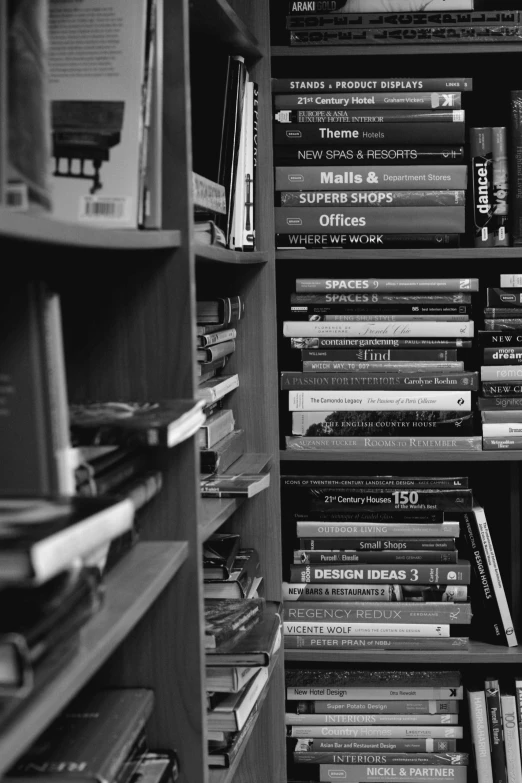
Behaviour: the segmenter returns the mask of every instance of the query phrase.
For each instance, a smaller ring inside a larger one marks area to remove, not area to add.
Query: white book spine
[[[356,601],[370,602],[375,601],[384,601],[389,602],[393,600],[393,585],[311,585],[283,582],[282,591],[284,601],[328,600],[329,602]]]
[[[522,288],[522,274],[500,274],[500,288]]]
[[[513,647],[518,645],[517,638],[513,627],[513,623],[498,564],[491,539],[487,522],[483,508],[475,503],[473,510],[485,555],[486,561],[490,576],[490,581],[493,586],[496,600],[506,636],[508,647]]]
[[[359,726],[317,726],[292,726],[290,730],[290,736],[304,738],[351,738],[358,739],[375,738],[380,739],[395,738],[442,739],[463,739],[463,727],[455,726]]]
[[[254,194],[253,190],[254,170],[254,82],[248,82],[246,87],[245,118],[245,149],[243,175],[243,208],[240,241],[241,245],[241,249],[253,249],[255,244],[255,238],[253,222],[253,208]]]
[[[501,694],[501,705],[506,759],[507,777],[508,783],[522,783],[522,772],[516,704],[515,696],[509,695]]]
[[[361,337],[398,338],[437,337],[468,338],[474,336],[474,322],[448,322],[438,321],[414,322],[410,321],[400,322],[390,322],[386,321],[376,322],[336,322],[314,321],[284,321],[283,326],[283,334],[287,337]]]
[[[501,381],[518,380],[522,381],[522,365],[510,365],[492,366],[481,366],[481,381]]]
[[[245,171],[247,124],[246,119],[248,115],[248,102],[247,95],[250,82],[247,81],[243,97],[242,121],[241,126],[240,139],[235,177],[235,181],[234,202],[232,206],[232,215],[230,245],[230,249],[238,249],[242,250],[242,230],[244,217],[245,199]]]
[[[503,437],[512,435],[517,436],[522,436],[522,422],[518,423],[509,423],[483,423],[482,427],[483,429],[483,436],[488,437]]]
[[[284,635],[354,636],[359,637],[425,637],[432,638],[437,637],[446,638],[450,636],[449,625],[431,624],[403,623],[333,623],[329,624],[321,623],[301,622],[297,623],[291,622],[284,622]]]
[[[351,701],[368,699],[375,700],[401,699],[416,700],[461,700],[463,696],[463,686],[452,687],[405,686],[340,686],[332,685],[330,686],[288,686],[286,690],[286,699],[291,700],[317,700],[332,699],[344,701]]]
[[[409,392],[389,391],[381,392],[366,392],[358,390],[354,392],[334,391],[310,391],[290,390],[289,395],[289,411],[315,411],[368,410],[381,411],[404,410],[448,410],[471,411],[471,391]]]

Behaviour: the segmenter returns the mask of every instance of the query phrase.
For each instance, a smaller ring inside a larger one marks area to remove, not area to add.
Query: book
[[[338,143],[350,144],[354,142],[358,145],[365,146],[373,145],[392,146],[396,144],[439,144],[462,145],[465,141],[465,126],[463,122],[455,123],[437,123],[434,128],[428,123],[381,123],[378,128],[368,128],[356,123],[342,123],[342,127],[329,123],[279,123],[274,126],[274,145],[296,144],[303,145],[320,145]],[[292,33],[291,35],[307,36],[307,33]],[[339,31],[336,35],[344,35]]]
[[[522,448],[522,438],[516,436],[497,438],[487,436],[489,437],[483,437],[483,450],[487,451],[492,450],[517,450]]]
[[[376,564],[380,565],[389,564],[428,563],[434,564],[443,563],[457,563],[457,551],[375,551],[366,552],[343,550],[334,551],[326,549],[322,550],[304,550],[294,550],[293,557],[293,564],[311,564],[316,565],[326,563],[351,563]]]
[[[502,722],[500,690],[498,680],[489,678],[485,680],[484,686],[485,692],[486,708],[488,719],[489,734],[491,753],[492,771],[494,783],[506,783],[506,763]]]
[[[299,13],[289,14],[286,18],[287,22],[286,29],[297,29],[321,27],[332,27],[346,29],[353,27],[360,28],[405,27],[409,26],[416,27],[460,26],[512,24],[519,24],[521,20],[520,12],[514,11],[480,11],[454,12],[445,4],[443,8],[435,3],[429,5],[427,12],[418,10],[415,13],[403,13],[400,8],[383,9],[383,13],[374,13],[370,12],[358,13],[341,12],[325,14],[320,12],[303,14]],[[440,10],[444,10],[445,14],[441,14]],[[418,9],[422,7],[419,3]]]
[[[240,296],[236,295],[230,297],[207,300],[197,300],[197,321],[198,325],[210,324],[216,327],[211,332],[221,331],[226,324],[234,324],[241,319],[244,313],[244,301]],[[198,332],[198,334],[204,334],[207,332]]]
[[[472,160],[473,209],[474,219],[474,247],[480,247],[493,246],[494,242],[493,193],[493,168],[492,131],[491,127],[470,128],[470,149]]]
[[[0,509],[2,549],[0,555],[2,582],[41,584],[70,566],[77,558],[86,556],[132,528],[134,509],[131,500],[107,497],[71,497],[57,496],[44,498],[0,498]]]
[[[518,725],[519,737],[519,741],[522,741],[522,736],[521,738],[522,730],[522,681],[516,678],[515,683],[516,707],[517,711]]]
[[[298,542],[301,549],[313,551],[318,550],[343,550],[348,548],[352,551],[380,551],[385,552],[398,550],[399,551],[455,551],[455,540],[451,538],[382,538],[351,538],[349,542],[342,538],[328,538],[324,539],[306,538],[300,538]]]
[[[488,381],[483,381],[481,385],[481,394],[485,397],[497,397],[515,395],[520,395],[522,391],[522,386],[520,383],[512,382],[507,382],[499,383]]]
[[[384,449],[392,453],[408,450],[414,454],[415,450],[440,452],[449,451],[458,451],[465,452],[482,450],[481,436],[429,437],[397,437],[393,436],[367,437],[360,436],[342,437],[329,436],[321,437],[285,436],[286,449],[298,451],[327,451],[331,450],[344,451],[356,451],[372,449],[381,451]],[[514,398],[490,398],[503,400]]]
[[[342,511],[356,511],[362,508],[373,507],[391,512],[411,510],[416,511],[454,511],[471,510],[473,503],[473,493],[471,489],[451,489],[429,488],[399,489],[384,487],[341,487],[325,482],[324,486],[308,487],[288,486],[284,488],[284,498],[292,507],[296,516],[301,516],[301,512],[314,516],[317,511],[326,514]]]
[[[463,145],[449,144],[445,146],[435,144],[417,145],[413,143],[392,145],[339,147],[334,144],[327,146],[310,146],[294,147],[290,145],[278,145],[274,147],[274,162],[276,166],[317,165],[325,165],[330,162],[334,164],[367,165],[371,163],[380,164],[387,164],[392,163],[405,165],[461,163],[465,161]]]
[[[214,650],[206,649],[206,661],[209,666],[216,667],[245,666],[249,667],[256,666],[268,667],[281,642],[281,605],[277,602],[265,601],[263,611],[259,622],[249,631],[233,644],[227,642]]]
[[[332,29],[326,30],[300,31],[290,31],[290,45],[310,45],[315,46],[319,44],[344,45],[354,43],[358,45],[365,44],[375,45],[384,44],[393,44],[397,45],[428,42],[434,43],[453,42],[457,41],[462,44],[474,42],[484,43],[502,40],[519,40],[522,36],[522,25],[516,24],[503,24],[486,26],[470,25],[458,25],[447,27],[420,27],[366,28],[355,30]]]
[[[218,666],[206,665],[206,672],[205,685],[208,692],[227,692],[236,693],[240,691],[243,687],[259,670],[259,666]]]
[[[206,419],[205,423],[201,426],[198,432],[198,444],[201,449],[210,449],[226,436],[233,432],[235,423],[232,409],[222,409],[217,411]]]
[[[365,306],[369,308],[378,308],[380,312],[383,307],[389,306],[412,305],[416,306],[423,305],[469,305],[473,302],[471,294],[455,293],[437,294],[429,293],[423,294],[379,293],[368,292],[358,293],[348,292],[344,293],[292,293],[290,299],[291,305],[323,305]],[[429,345],[433,342],[438,345],[436,341],[422,341],[419,343],[413,342],[411,347],[417,347],[421,345]],[[447,345],[441,345],[438,347],[463,347],[449,341]],[[406,347],[400,343],[396,345],[391,345],[388,347]],[[467,308],[462,312],[468,312]]]
[[[329,391],[340,388],[375,389],[381,388],[402,390],[415,388],[430,389],[441,389],[478,390],[478,372],[463,372],[447,374],[424,374],[416,372],[413,368],[411,373],[350,373],[346,372],[328,373],[314,373],[285,371],[280,373],[280,389],[285,390],[295,390],[303,388],[316,388]]]
[[[237,756],[248,737],[257,717],[258,707],[258,703],[255,703],[250,714],[240,731],[231,733],[229,741],[222,743],[218,746],[214,747],[213,743],[209,742],[209,746],[207,760],[209,767],[222,767],[229,768]]]
[[[213,600],[206,598],[205,603],[205,632],[204,643],[205,649],[216,649],[225,642],[236,641],[240,638],[241,634],[250,629],[260,619],[263,607],[263,601],[258,599],[246,599],[242,598],[237,600],[229,599]]]
[[[298,700],[303,699],[293,690],[312,687],[320,690],[327,686],[340,687],[344,689],[360,689],[364,686],[371,689],[372,699],[380,699],[383,694],[378,693],[378,689],[388,691],[396,689],[398,692],[392,695],[414,699],[441,699],[446,700],[463,699],[460,672],[452,670],[423,670],[419,671],[371,669],[316,669],[303,667],[298,669],[290,669],[285,672],[285,681],[287,688],[287,699]],[[414,689],[414,694],[402,693],[402,689]],[[318,691],[312,698],[322,698]],[[335,695],[335,699],[344,699],[344,696]],[[428,695],[438,692],[445,695]],[[323,694],[331,697],[335,694]],[[367,693],[362,698],[369,698]],[[422,694],[423,689],[427,692]]]
[[[357,568],[341,567],[342,566],[308,565],[304,566],[291,564],[289,567],[290,583],[303,583],[326,584],[333,583],[352,584],[391,584],[398,583],[443,584],[447,583],[467,585],[470,583],[471,569],[469,561],[459,560],[456,566],[443,564],[435,565],[419,564],[416,568],[406,567],[395,568],[369,567],[360,563]],[[356,635],[364,635],[363,632]]]
[[[500,284],[501,288],[522,288],[522,276],[515,274],[500,274]]]
[[[240,538],[239,534],[214,534],[208,537],[203,543],[202,549],[203,563],[203,572],[205,578],[221,579],[227,579],[230,575],[234,561],[240,546]]]
[[[322,436],[356,436],[367,435],[374,436],[383,435],[387,436],[397,434],[408,435],[426,432],[438,436],[457,435],[472,435],[474,431],[474,413],[459,416],[458,412],[436,411],[422,411],[412,412],[408,411],[386,412],[379,414],[375,412],[324,411],[319,413],[309,412],[292,412],[292,435],[313,437]],[[427,419],[419,418],[419,413],[432,413],[434,417]]]
[[[246,440],[245,431],[240,428],[231,432],[215,444],[212,448],[206,449],[200,449],[200,471],[203,475],[217,473],[222,473],[228,470],[245,451]],[[221,481],[220,477],[213,477],[210,481]],[[213,484],[210,484],[209,490],[212,490]]]
[[[463,207],[424,206],[399,208],[382,206],[378,209],[355,207],[351,208],[337,207],[335,213],[327,214],[324,208],[316,207],[275,207],[275,230],[279,233],[311,233],[315,232],[334,233],[345,230],[355,233],[379,232],[402,233],[409,231],[413,233],[463,233],[465,228]]]
[[[424,650],[428,651],[461,650],[466,651],[469,647],[469,637],[456,637],[440,638],[418,637],[393,638],[383,637],[319,636],[311,635],[297,636],[285,636],[284,647],[288,649],[343,650],[351,649],[394,650]]]
[[[428,293],[451,292],[475,292],[479,290],[479,278],[388,278],[384,279],[378,278],[296,278],[296,292],[301,293],[317,293],[376,292]]]
[[[450,637],[449,625],[445,624],[440,625],[409,623],[400,624],[380,623],[346,623],[326,624],[317,622],[311,623],[302,622],[296,623],[284,621],[283,628],[285,636],[300,636],[305,635],[330,636],[381,637],[404,637],[408,638],[417,636],[422,637]]]
[[[516,345],[509,345],[501,347],[485,347],[483,350],[483,360],[486,365],[515,365],[518,363],[522,363],[522,346]]]
[[[235,340],[229,340],[214,345],[200,348],[197,349],[196,354],[196,358],[198,362],[213,362],[223,357],[228,356],[234,352],[236,347],[236,343]]]
[[[455,338],[404,338],[372,338],[368,339],[362,338],[335,338],[310,337],[306,338],[291,338],[289,346],[293,349],[298,349],[359,348],[388,348],[393,349],[407,348],[411,350],[418,349],[454,349],[461,348],[466,349],[472,347],[472,341]],[[343,297],[345,294],[302,294],[301,296],[314,296]],[[384,295],[374,294],[368,295],[348,294],[345,296],[370,296],[374,297],[385,296],[403,296],[401,295]],[[464,369],[463,363],[454,364],[455,369]],[[462,296],[458,294],[449,294],[448,296]],[[335,358],[336,354],[332,354],[330,358]],[[436,363],[433,368],[437,369]]]
[[[467,768],[462,766],[414,766],[410,765],[400,766],[388,766],[384,767],[372,765],[339,765],[319,764],[320,773],[319,780],[324,781],[335,780],[341,771],[345,779],[351,783],[360,783],[364,781],[373,781],[380,780],[383,773],[393,779],[414,779],[418,776],[429,779],[435,779],[442,774],[456,783],[466,783],[467,777]]]
[[[486,289],[486,305],[489,307],[522,307],[522,290],[515,288],[510,289],[490,287]]]
[[[222,214],[226,214],[226,196],[224,186],[218,184],[199,174],[192,172],[192,186],[193,206],[196,212],[209,212]]]
[[[286,725],[308,725],[312,726],[325,725],[348,725],[352,724],[361,725],[399,725],[403,724],[418,725],[456,725],[459,721],[459,716],[455,714],[424,714],[418,713],[410,715],[398,714],[383,715],[379,714],[365,714],[345,712],[341,714],[304,713],[286,712],[285,719]]]
[[[276,249],[281,250],[327,248],[345,248],[355,245],[363,249],[379,247],[380,248],[398,248],[409,247],[422,248],[451,247],[455,248],[460,246],[460,234],[400,234],[382,233],[368,234],[364,233],[358,234],[328,234],[324,233],[316,234],[301,234],[281,233],[276,235]]]
[[[245,599],[255,577],[258,575],[260,566],[259,555],[255,549],[250,548],[248,549],[240,549],[235,559],[230,575],[227,579],[204,579],[204,595],[205,599]]]
[[[160,446],[171,448],[196,433],[205,420],[202,400],[163,400],[156,402],[132,402],[128,401],[98,402],[70,405],[71,438],[74,445],[87,445]]]
[[[193,228],[193,238],[195,243],[206,245],[217,245],[222,247],[226,247],[226,238],[224,233],[220,227],[216,225],[215,221],[210,219],[206,220],[199,219],[194,221]]]
[[[502,720],[504,736],[507,777],[507,781],[520,781],[522,778],[522,772],[519,735],[517,719],[515,696],[508,694],[501,693],[501,702]]]
[[[281,476],[280,481],[282,489],[311,488],[342,488],[346,489],[353,488],[379,488],[402,489],[406,488],[427,489],[464,489],[469,487],[469,478],[462,476],[405,476],[383,475],[362,476],[328,475],[296,475],[286,474]]]
[[[346,191],[378,191],[387,190],[396,191],[465,190],[467,185],[467,168],[461,165],[409,166],[403,171],[399,166],[329,166],[328,168],[315,166],[309,167],[305,166],[275,167],[275,186],[277,191],[300,191],[315,190]]]
[[[506,422],[493,423],[483,422],[482,426],[483,436],[486,440],[487,445],[493,445],[492,441],[495,439],[502,439],[507,438],[509,442],[509,436],[522,436],[522,423],[510,423]]]
[[[338,92],[384,92],[463,91],[472,91],[474,81],[470,78],[453,77],[449,78],[441,77],[422,78],[412,77],[405,78],[391,77],[350,78],[342,77],[325,78],[320,77],[316,78],[272,78],[272,93],[277,94],[284,93],[309,93],[314,91],[323,93]],[[312,3],[316,0],[307,0]],[[303,8],[299,13],[305,12]]]
[[[512,240],[514,246],[522,244],[522,195],[516,185],[519,180],[519,176],[522,163],[522,92],[515,90],[510,92],[510,118],[509,135],[510,139],[509,162],[509,177],[514,186],[510,203],[511,211],[510,220]],[[504,281],[509,275],[502,275],[500,283],[501,287],[511,286]]]
[[[494,238],[494,246],[509,246],[510,240],[508,221],[509,217],[509,190],[508,171],[509,165],[507,153],[507,128],[504,126],[491,128],[492,138],[492,168],[493,192]]]
[[[402,753],[450,753],[454,756],[456,749],[456,739],[389,738],[385,739],[359,738],[355,739],[343,738],[322,738],[299,738],[295,747],[297,751],[310,752],[338,752],[343,753],[354,752],[387,753],[391,752]]]
[[[477,406],[480,411],[511,410],[512,409],[522,408],[522,397],[518,396],[511,397],[497,397],[487,398],[479,397],[477,401]]]
[[[143,91],[145,75],[145,54],[147,34],[147,3],[113,0],[110,13],[122,19],[116,38],[107,42],[108,65],[101,70],[97,56],[97,46],[106,21],[99,16],[96,2],[90,0],[81,7],[64,8],[61,3],[51,0],[52,23],[49,33],[51,55],[49,59],[49,97],[51,104],[52,132],[52,158],[48,162],[53,184],[53,216],[63,220],[100,225],[109,228],[138,228],[140,175],[139,166],[143,136]],[[78,72],[77,59],[81,50],[83,68]]]
[[[102,690],[78,697],[67,707],[23,756],[7,772],[5,778],[10,781],[49,781],[58,779],[66,781],[85,781],[114,779],[123,766],[134,743],[140,736],[152,711],[154,698],[152,690],[127,688]],[[64,758],[70,763],[64,765]]]
[[[387,536],[391,538],[400,538],[411,536],[422,538],[429,538],[436,537],[439,533],[442,538],[453,537],[459,537],[460,526],[459,522],[445,522],[441,524],[419,523],[406,522],[402,523],[393,522],[393,523],[340,522],[306,521],[296,521],[297,534],[298,538],[313,537],[318,539],[323,538],[344,537],[348,540],[352,537],[369,537],[373,536],[380,537]]]
[[[461,109],[461,92],[373,92],[369,91],[361,95],[357,93],[337,93],[328,95],[322,92],[309,93],[304,95],[276,93],[273,100],[273,108],[286,110],[299,109],[306,107],[318,107],[331,106],[335,108],[360,107],[375,109],[415,109],[446,110],[450,108]]]
[[[336,107],[331,109],[281,109],[274,114],[274,122],[279,123],[343,123],[371,125],[379,126],[383,123],[427,123],[431,124],[446,123],[456,123],[465,121],[465,110],[457,109],[446,111],[427,110],[406,108],[402,110],[389,108],[372,111],[367,111],[359,109],[348,109]]]
[[[200,486],[202,497],[243,497],[250,498],[267,488],[270,483],[270,473],[251,475],[245,474],[220,476],[202,481]]]
[[[405,207],[420,206],[432,207],[437,206],[463,206],[465,202],[465,190],[384,190],[338,191],[320,190],[284,191],[276,193],[276,206],[286,208],[331,205],[376,207],[385,206]]]
[[[374,340],[380,338],[309,337],[301,340],[315,340],[321,342],[324,347],[320,350],[307,347],[308,343],[303,344],[301,356],[303,363],[315,360],[315,364],[306,364],[306,372],[323,370],[331,372],[330,367],[336,368],[336,364],[344,361],[351,362],[368,362],[370,371],[375,362],[387,363],[405,362],[411,371],[417,363],[427,362],[436,370],[442,370],[445,366],[437,367],[440,363],[451,362],[450,369],[463,369],[463,365],[454,363],[457,359],[457,348],[447,347],[439,350],[432,345],[427,347],[403,346],[397,347],[393,345],[373,346]],[[350,343],[356,340],[360,343],[369,343],[358,347],[351,347]],[[321,366],[325,361],[337,363],[332,365]],[[391,336],[390,342],[402,339]]]
[[[314,715],[346,713],[354,717],[359,714],[367,716],[374,714],[378,715],[380,719],[384,718],[389,714],[395,715],[399,714],[403,717],[408,714],[421,716],[457,714],[459,710],[459,704],[455,701],[415,700],[367,701],[333,701],[314,700],[298,702],[296,708],[297,714],[310,714]]]
[[[411,321],[395,322],[391,321],[334,322],[283,321],[283,335],[289,337],[373,337],[377,336],[416,337],[450,337],[461,338],[474,337],[474,321],[462,322],[422,321]]]
[[[378,727],[358,726],[287,726],[287,736],[300,738],[343,737],[360,739],[359,738],[373,737],[385,739],[392,738],[445,739],[463,739],[463,727],[455,726],[418,726],[414,725],[406,726],[382,726]]]
[[[357,396],[343,391],[300,391],[290,390],[288,406],[290,411],[297,411],[344,410],[351,410],[355,409],[384,411],[401,409],[406,410],[456,410],[467,411],[471,410],[471,391],[436,391],[426,392],[410,391],[406,393],[397,391],[381,391],[371,392],[357,391]]]
[[[225,694],[218,704],[211,710],[207,712],[207,724],[210,729],[219,729],[227,731],[241,731],[248,717],[269,679],[268,668],[263,667],[244,687],[238,694]]]
[[[157,752],[148,752],[144,754],[135,774],[142,783],[175,783],[179,775],[179,769],[177,756],[174,751]]]
[[[201,384],[196,391],[197,398],[207,404],[221,399],[239,386],[239,378],[238,374],[233,374],[229,375],[223,375]]]
[[[377,764],[381,765],[408,764],[412,761],[410,754],[393,753],[361,754],[354,754],[328,751],[324,752],[302,751],[293,752],[293,761],[297,763],[328,764],[365,764],[370,765]],[[427,753],[423,754],[416,754],[414,759],[419,765],[426,766],[452,765],[467,766],[469,762],[469,757],[467,753]]]

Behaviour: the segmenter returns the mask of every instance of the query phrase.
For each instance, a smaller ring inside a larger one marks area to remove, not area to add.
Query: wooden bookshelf
[[[228,264],[236,264],[243,265],[268,263],[268,256],[266,253],[256,252],[244,252],[234,251],[214,245],[195,245],[195,250],[196,260],[201,263]]]
[[[271,46],[272,57],[282,57],[286,58],[305,57],[365,57],[378,56],[382,57],[407,56],[427,56],[461,55],[465,56],[472,55],[502,54],[507,52],[516,53],[522,52],[522,41],[513,41],[502,43],[496,42],[491,44],[477,43],[456,44],[448,43],[435,43],[399,45],[384,45],[372,46],[368,45],[312,46]]]
[[[418,650],[403,651],[391,650],[353,650],[331,651],[309,650],[285,650],[284,655],[286,661],[301,662],[307,666],[314,662],[322,662],[343,663],[347,662],[358,663],[364,662],[380,664],[387,664],[389,660],[394,664],[432,664],[449,665],[453,667],[459,667],[465,664],[490,664],[495,667],[507,664],[515,664],[520,665],[522,661],[522,650],[520,646],[508,648],[503,646],[489,645],[481,642],[471,641],[468,650],[440,651]],[[500,677],[501,670],[497,669]]]
[[[443,262],[450,260],[469,260],[487,262],[493,260],[503,261],[509,263],[520,259],[520,250],[514,247],[498,248],[484,248],[476,249],[463,247],[453,249],[449,248],[417,249],[408,248],[400,249],[370,249],[366,250],[340,249],[302,250],[304,249],[280,250],[276,251],[276,261],[283,262],[317,260],[325,261],[345,260],[381,262],[386,261],[417,262],[415,261],[431,260]]]
[[[374,451],[357,451],[351,452],[320,450],[301,452],[290,450],[282,450],[280,454],[280,460],[286,462],[409,462],[444,462],[448,463],[457,462],[517,462],[522,461],[522,451],[480,451],[458,452],[412,451],[396,452]]]

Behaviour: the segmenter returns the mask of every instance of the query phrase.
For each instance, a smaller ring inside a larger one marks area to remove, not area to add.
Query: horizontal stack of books
[[[223,399],[239,386],[239,375],[235,373],[226,373],[225,368],[236,348],[237,326],[244,313],[244,302],[239,295],[205,301],[197,301],[197,356],[199,379],[197,395],[204,403],[207,420],[198,435],[200,450],[201,474],[206,475],[223,472],[245,452],[245,431],[236,427],[233,409],[223,407]]]
[[[36,783],[49,783],[58,779],[66,783],[82,780],[97,780],[112,783],[119,781],[150,783],[174,783],[178,776],[178,762],[175,752],[171,749],[155,753],[149,750],[146,733],[146,724],[153,710],[154,694],[151,690],[139,688],[103,690],[77,697],[6,774],[4,780],[14,783],[29,781]]]
[[[290,0],[289,13],[286,18],[286,29],[290,31],[290,44],[300,46],[329,45],[401,45],[429,43],[491,43],[501,41],[522,41],[522,13],[508,10],[499,11],[496,4],[490,0],[433,0],[428,4],[419,0],[394,0],[390,3],[386,0],[335,0],[331,2]],[[508,2],[504,6],[513,6]]]
[[[467,689],[467,696],[470,718],[471,736],[478,783],[486,783],[493,780],[514,781],[522,779],[520,735],[522,728],[522,680],[516,680],[500,687],[498,678],[490,677],[482,683],[476,682]]]
[[[292,348],[301,348],[302,372],[282,372],[281,389],[288,392],[288,408],[292,414],[292,435],[286,437],[286,448],[293,450],[417,450],[481,450],[481,437],[474,434],[472,395],[478,388],[478,373],[466,371],[458,355],[459,349],[471,347],[474,333],[470,293],[478,290],[478,279],[352,279],[305,278],[296,280],[296,293],[291,296],[290,319],[283,323],[283,335],[291,338]]]
[[[464,695],[459,671],[418,671],[326,669],[291,669],[286,671],[287,731],[289,742],[290,780],[314,779],[324,782],[341,779],[353,783],[377,781],[384,779],[449,779],[457,783],[466,783],[469,758],[460,748],[463,730],[459,707]],[[303,769],[311,769],[311,774],[303,773]]]
[[[485,331],[478,332],[481,348],[481,392],[478,402],[482,417],[483,445],[484,450],[515,450],[522,449],[522,279],[516,275],[501,275],[501,288],[487,288],[487,306],[484,311],[485,319]]]
[[[465,232],[465,214],[467,167],[464,163],[465,113],[462,107],[462,92],[472,89],[471,79],[304,79],[273,79],[275,123],[276,244],[278,248],[356,247],[419,247],[458,246],[460,235]]]
[[[467,649],[471,614],[468,592],[472,571],[469,561],[462,559],[455,545],[461,529],[453,515],[473,508],[472,492],[466,478],[321,476],[281,476],[283,517],[296,520],[299,548],[294,551],[289,580],[284,586],[284,618],[285,646],[289,648],[338,649]]]
[[[216,534],[209,537],[203,545],[203,558],[204,592],[205,599],[236,599],[254,598],[258,596],[262,583],[262,577],[260,573],[260,562],[258,552],[251,548],[241,548],[240,536],[236,534]]]
[[[224,186],[216,183],[200,175],[192,172],[192,184],[194,215],[194,237],[196,242],[200,244],[216,244],[226,247],[226,236],[216,223],[216,215],[226,215],[227,211],[226,202],[226,195]]]

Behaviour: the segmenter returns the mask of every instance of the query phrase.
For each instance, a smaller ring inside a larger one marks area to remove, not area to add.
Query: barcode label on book
[[[124,222],[129,220],[131,216],[131,205],[132,199],[128,197],[113,197],[85,196],[80,199],[80,210],[79,219],[97,219]]]
[[[6,185],[5,196],[5,202],[8,209],[16,211],[27,211],[29,207],[28,190],[26,183],[9,183]]]

